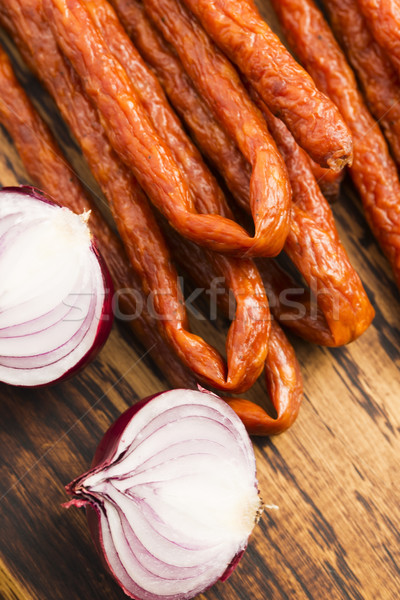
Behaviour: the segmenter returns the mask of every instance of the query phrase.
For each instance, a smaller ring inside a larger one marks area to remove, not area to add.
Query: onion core
[[[66,491],[77,497],[66,505],[88,506],[89,523],[96,542],[111,572],[128,595],[139,600],[186,600],[205,590],[218,580],[227,578],[235,568],[246,547],[251,532],[261,513],[261,503],[258,491],[254,452],[248,435],[241,421],[226,403],[212,394],[190,390],[172,390],[143,401],[123,414],[104,437],[95,456],[95,466],[68,486]]]
[[[22,386],[40,386],[63,379],[85,364],[104,343],[110,331],[112,323],[111,298],[112,289],[110,277],[92,242],[90,231],[87,222],[90,214],[78,215],[55,204],[34,188],[23,187],[19,188],[2,188],[0,194],[0,382]]]

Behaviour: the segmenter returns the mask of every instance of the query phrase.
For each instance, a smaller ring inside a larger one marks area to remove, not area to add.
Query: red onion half
[[[112,325],[111,297],[112,287],[110,277],[93,243],[87,221],[89,214],[79,216],[70,211],[55,204],[37,190],[29,187],[3,188],[0,194],[0,381],[9,384],[28,387],[48,384],[65,378],[86,364],[106,341]]]
[[[235,568],[246,547],[249,536],[261,513],[261,503],[257,486],[255,458],[251,442],[241,421],[226,403],[212,394],[181,389],[165,392],[145,400],[125,412],[108,431],[99,446],[94,461],[96,466],[67,486],[67,492],[78,497],[65,506],[86,506],[91,530],[97,546],[112,574],[128,596],[141,600],[182,600],[192,598],[220,579],[225,580]]]

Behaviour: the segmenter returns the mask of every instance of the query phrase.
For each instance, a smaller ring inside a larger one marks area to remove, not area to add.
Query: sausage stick
[[[273,0],[273,4],[281,20],[286,36],[293,49],[321,89],[337,104],[353,135],[354,141],[354,158],[350,173],[361,198],[367,220],[378,242],[391,264],[398,287],[400,283],[400,184],[395,164],[390,156],[383,135],[365,105],[352,72],[328,25],[315,5],[309,0]]]
[[[318,90],[309,76],[294,60],[274,33],[260,16],[254,3],[247,0],[184,0],[185,4],[197,17],[213,40],[238,67],[259,93],[271,111],[285,122],[297,141],[309,154],[313,159],[324,167],[340,170],[351,160],[352,152],[351,136],[336,107]]]
[[[293,193],[293,200],[291,228],[285,246],[285,251],[309,285],[314,288],[318,303],[332,337],[331,345],[340,345],[345,344],[359,337],[371,323],[374,313],[358,275],[350,263],[346,252],[340,241],[331,209],[322,194],[316,182],[306,154],[297,144],[293,137],[282,121],[273,116],[256,91],[254,97],[263,113],[287,166]],[[260,265],[266,262],[260,259]]]
[[[265,366],[265,377],[268,392],[277,414],[276,418],[271,417],[266,411],[256,404],[244,399],[237,398],[227,401],[242,420],[246,427],[254,435],[262,436],[279,434],[290,428],[298,416],[303,396],[303,388],[300,367],[292,347],[284,333],[277,323],[273,321],[271,331],[268,354]]]
[[[186,179],[192,192],[196,209],[200,212],[205,213],[209,212],[206,207],[210,197],[213,202],[213,213],[221,214],[224,199],[222,191],[204,163],[198,150],[189,139],[176,115],[170,106],[158,81],[152,72],[148,68],[127,35],[111,5],[105,0],[85,0],[85,7],[97,28],[101,33],[108,48],[124,69],[134,87],[143,106],[159,136],[166,142]]]
[[[199,93],[208,104],[215,117],[234,141],[252,167],[252,175],[250,185],[250,205],[252,215],[264,210],[260,202],[266,187],[270,200],[270,210],[280,222],[281,226],[273,232],[271,227],[271,243],[275,245],[275,250],[282,249],[282,238],[280,234],[284,228],[286,237],[290,221],[286,219],[286,211],[290,204],[290,189],[288,185],[286,169],[262,117],[251,101],[235,70],[226,58],[219,52],[193,18],[184,8],[173,0],[145,0],[144,5],[147,13],[168,42],[174,47],[182,64]]]
[[[112,0],[111,3],[114,7],[125,29],[147,63],[154,71],[175,110],[186,125],[204,155],[220,172],[230,192],[240,204],[248,205],[251,173],[250,165],[241,153],[234,142],[215,118],[205,102],[197,92],[178,58],[151,24],[146,15],[143,6],[136,0]]]
[[[277,414],[276,419],[269,415],[262,407],[247,400],[238,398],[230,399],[224,398],[240,417],[248,430],[254,435],[266,436],[280,434],[292,425],[298,416],[303,396],[303,387],[300,367],[293,348],[282,330],[276,321],[272,321],[264,372],[268,393]],[[167,234],[172,252],[175,258],[189,276],[199,287],[209,288],[211,282],[219,275],[212,262],[207,258],[205,250],[179,237],[170,229]],[[218,294],[219,304],[223,312],[229,316],[231,306],[229,294]]]
[[[124,69],[108,49],[103,37],[95,26],[84,6],[79,0],[42,0],[48,22],[54,31],[58,44],[79,75],[86,92],[99,110],[103,125],[114,148],[124,162],[132,169],[140,184],[154,204],[180,233],[189,239],[217,251],[251,255],[274,255],[280,251],[288,230],[288,211],[290,200],[290,190],[283,163],[272,143],[258,152],[253,177],[255,192],[253,211],[256,229],[253,239],[236,223],[217,214],[197,214],[190,189],[169,147],[157,133]]]
[[[336,37],[345,51],[348,59],[356,74],[370,111],[379,122],[398,167],[400,167],[400,79],[391,62],[372,36],[365,20],[360,11],[356,0],[333,0],[324,4],[329,16],[330,23]]]
[[[400,51],[399,44],[400,36],[399,32],[400,24],[400,3],[396,0],[357,0],[359,8],[367,21],[367,24],[375,39],[384,50],[399,74],[400,74]]]

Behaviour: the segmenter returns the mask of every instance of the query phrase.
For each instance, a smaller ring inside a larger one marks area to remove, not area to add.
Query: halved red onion
[[[36,189],[27,186],[18,188],[2,188],[0,195],[0,381],[9,384],[29,387],[49,384],[69,376],[92,359],[106,341],[112,325],[112,312],[111,305],[112,283],[106,268],[93,243],[87,221],[89,215],[76,215],[68,209],[58,206]]]
[[[235,568],[247,545],[248,539],[261,513],[261,503],[258,491],[255,460],[252,444],[240,419],[224,401],[212,394],[198,391],[180,389],[166,392],[144,400],[124,413],[107,432],[97,450],[92,469],[67,486],[68,493],[77,497],[65,506],[86,506],[90,528],[97,546],[112,574],[128,596],[141,600],[186,600],[205,590],[218,580],[227,578]]]

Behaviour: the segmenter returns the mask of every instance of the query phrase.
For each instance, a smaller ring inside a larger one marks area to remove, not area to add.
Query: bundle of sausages
[[[136,336],[151,350],[155,360],[174,386],[194,386],[198,381],[222,392],[241,393],[251,388],[264,369],[268,391],[278,416],[274,417],[246,399],[227,399],[252,434],[265,435],[285,431],[297,417],[302,395],[301,375],[295,354],[278,322],[309,341],[330,346],[345,344],[361,336],[372,320],[374,311],[340,241],[329,205],[322,192],[336,193],[345,165],[353,163],[352,132],[356,142],[352,174],[357,185],[368,187],[366,209],[377,237],[395,266],[398,259],[387,228],[392,199],[378,185],[372,193],[366,182],[365,156],[360,156],[358,130],[330,88],[330,76],[318,77],[318,60],[309,58],[309,37],[313,33],[311,21],[295,17],[295,11],[318,11],[309,0],[277,0],[275,4],[298,55],[316,81],[319,89],[306,71],[298,65],[258,13],[251,0],[95,0],[1,0],[0,21],[7,28],[26,62],[52,95],[108,201],[121,239],[117,239],[68,167],[56,143],[16,81],[5,53],[0,53],[0,120],[9,130],[32,179],[59,202],[78,212],[92,208],[91,226],[110,269],[124,311],[137,316],[129,322]],[[222,313],[230,314],[230,295],[234,297],[235,311],[226,339],[226,361],[210,344],[190,330],[176,264],[200,287],[209,288],[218,277],[226,283],[225,293],[217,295]],[[274,258],[283,249],[309,288],[295,281]],[[347,82],[348,67],[335,49],[343,82]],[[397,178],[394,173],[390,189],[395,195]]]

